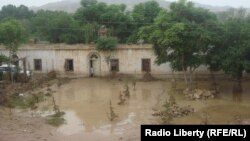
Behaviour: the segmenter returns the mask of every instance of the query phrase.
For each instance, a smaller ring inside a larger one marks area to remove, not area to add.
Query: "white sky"
[[[1,7],[5,5],[12,4],[18,6],[22,4],[23,5],[25,5],[29,7],[32,6],[40,6],[51,2],[62,1],[60,0],[0,0],[0,7]]]
[[[206,4],[216,6],[224,6],[241,7],[241,6],[244,7],[250,8],[250,0],[193,0],[191,1],[197,2],[202,4]],[[60,0],[0,0],[0,7],[2,7],[4,5],[12,4],[18,6],[21,4],[28,6],[28,7],[33,6],[40,6],[48,3],[51,2],[62,1]],[[177,1],[175,0],[165,0],[168,1]]]
[[[243,7],[250,8],[250,0],[192,0],[190,1],[196,2],[201,4],[205,4],[213,6],[229,6],[237,8],[238,7]],[[177,1],[175,0],[165,0],[168,1]]]

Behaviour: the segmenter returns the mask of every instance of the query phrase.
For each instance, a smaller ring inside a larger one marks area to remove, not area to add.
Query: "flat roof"
[[[71,45],[67,44],[24,44],[20,46],[19,50],[91,50],[95,49],[95,45],[93,44],[75,44]],[[118,44],[118,49],[152,49],[152,45],[150,44],[141,44],[143,45],[135,44]],[[2,45],[0,45],[0,50],[6,50],[4,46]]]

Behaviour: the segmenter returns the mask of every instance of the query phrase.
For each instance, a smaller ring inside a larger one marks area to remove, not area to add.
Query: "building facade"
[[[155,63],[156,57],[153,50],[151,45],[143,44],[145,45],[118,45],[117,49],[111,52],[105,52],[97,51],[94,45],[88,45],[80,44],[76,45],[56,44],[27,44],[22,46],[21,46],[17,53],[18,58],[22,58],[26,57],[26,68],[32,69],[34,73],[47,73],[51,71],[55,71],[61,75],[71,75],[84,76],[84,77],[93,75],[94,76],[106,76],[110,74],[110,72],[114,72],[118,74],[133,75],[142,75],[146,72],[150,72],[153,76],[160,77],[164,75],[168,75],[172,73],[171,69],[168,63],[158,65]],[[2,54],[8,55],[8,51],[1,47],[0,52]],[[21,68],[23,64],[19,64]],[[207,69],[199,69],[202,71]]]

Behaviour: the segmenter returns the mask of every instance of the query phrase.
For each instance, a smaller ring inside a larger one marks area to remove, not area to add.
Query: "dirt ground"
[[[26,112],[27,111],[19,112],[12,112],[11,116],[10,114],[10,110],[6,108],[0,107],[0,140],[3,141],[80,141],[84,140],[89,141],[101,141],[99,140],[106,141],[139,141],[140,139],[139,134],[141,134],[137,131],[140,131],[140,126],[135,126],[132,128],[128,126],[123,126],[124,129],[127,128],[126,131],[129,131],[123,134],[115,135],[106,134],[102,132],[98,133],[99,132],[92,133],[84,132],[71,135],[66,135],[59,132],[57,127],[53,127],[49,125],[45,122],[44,118],[38,117],[33,117]]]
[[[45,141],[54,140],[56,141],[57,136],[52,133],[55,129],[50,126],[46,124],[44,119],[39,117],[33,117],[30,115],[25,114],[25,112],[17,112],[12,111],[12,114],[10,114],[10,110],[6,108],[0,107],[0,140],[3,141]]]
[[[46,123],[44,118],[37,116],[32,117],[32,115],[31,114],[27,114],[27,111],[12,111],[12,114],[10,114],[10,110],[6,108],[0,107],[0,140],[3,141],[80,141],[84,140],[91,141],[101,141],[99,140],[108,141],[123,141],[121,140],[130,141],[139,141],[140,139],[137,132],[140,130],[139,126],[135,126],[135,128],[130,128],[129,131],[124,134],[120,135],[113,135],[115,136],[106,135],[102,133],[84,133],[84,132],[72,135],[65,135],[58,132],[56,127],[53,127],[47,124]]]

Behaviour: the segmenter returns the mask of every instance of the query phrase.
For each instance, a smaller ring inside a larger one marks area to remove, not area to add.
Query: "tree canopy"
[[[31,19],[33,17],[34,13],[31,9],[30,11],[29,8],[23,5],[21,5],[18,7],[17,7],[13,5],[5,5],[7,6],[3,6],[0,12],[0,19],[9,18],[22,19]]]
[[[140,37],[145,39],[148,42],[153,43],[155,52],[157,56],[157,63],[160,64],[165,63],[169,61],[171,66],[174,71],[184,71],[184,74],[187,70],[190,74],[190,81],[192,81],[191,76],[192,72],[204,62],[204,58],[209,46],[212,45],[213,38],[216,34],[210,28],[216,26],[216,15],[204,9],[195,7],[192,2],[187,2],[184,0],[172,3],[169,10],[162,10],[156,18],[153,25],[145,26],[141,28],[139,33]]]
[[[118,5],[113,4],[109,5],[105,3],[94,0],[81,0],[81,6],[75,13],[71,14],[65,12],[59,11],[47,11],[41,10],[34,12],[27,7],[23,5],[17,7],[13,5],[9,5],[3,6],[0,12],[0,20],[3,20],[7,18],[13,18],[19,21],[25,29],[27,33],[25,34],[30,35],[31,39],[41,40],[45,40],[54,43],[67,43],[71,44],[80,43],[90,43],[98,41],[98,29],[103,25],[107,27],[109,32],[108,36],[113,36],[117,38],[119,43],[136,43],[140,39],[137,34],[139,27],[153,23],[154,19],[158,14],[161,9],[156,1],[147,1],[143,3],[137,4],[131,12],[126,9],[126,5],[122,4]]]
[[[25,42],[25,37],[24,33],[25,33],[23,28],[20,23],[16,20],[12,19],[7,19],[9,20],[5,20],[0,23],[0,43],[1,43],[10,51],[10,55],[12,55],[16,52],[18,48],[21,43]]]
[[[143,3],[141,3],[135,6],[132,12],[132,14],[134,21],[139,27],[142,26],[153,23],[154,22],[154,18],[157,16],[161,9],[159,5],[156,1],[147,1]]]
[[[97,41],[96,45],[96,49],[102,51],[112,51],[117,47],[117,43],[118,43],[117,39],[112,37],[107,37],[109,38],[99,38]]]
[[[85,38],[89,38],[86,40],[97,40],[98,37],[93,35],[89,34],[89,31],[96,32],[97,32],[100,27],[104,25],[108,28],[109,28],[109,35],[111,36],[115,36],[120,40],[118,41],[123,43],[126,42],[131,33],[132,25],[131,26],[132,19],[126,11],[125,12],[126,6],[124,5],[108,5],[104,3],[95,1],[83,0],[82,0],[81,5],[82,3],[82,7],[77,10],[74,16],[80,23],[84,28]],[[84,26],[87,25],[91,25],[89,24],[94,25],[96,26]],[[88,34],[91,37],[87,37]]]
[[[79,43],[81,40],[81,36],[82,38],[80,27],[77,21],[69,14],[65,12],[61,12],[43,11],[43,10],[37,12],[34,18],[32,18],[33,32],[36,36],[45,38],[47,40],[53,43],[60,43],[62,42],[71,44],[74,43]]]
[[[248,14],[242,9],[234,11],[234,16],[227,19],[224,24],[225,30],[224,40],[226,41],[225,44],[225,48],[223,51],[222,68],[225,72],[229,74],[236,80],[237,80],[239,85],[240,85],[242,76],[244,71],[247,72],[250,70],[250,34],[250,26]]]

